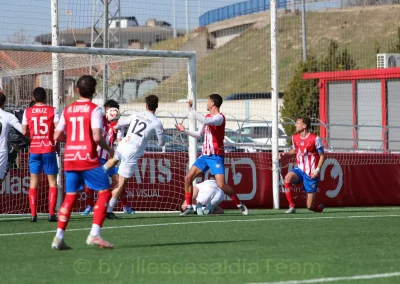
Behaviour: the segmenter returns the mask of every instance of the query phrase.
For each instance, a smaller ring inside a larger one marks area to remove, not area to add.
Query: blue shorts
[[[318,188],[318,181],[319,181],[318,177],[314,179],[313,179],[306,174],[301,170],[299,168],[295,168],[290,171],[291,172],[295,173],[298,178],[299,182],[298,183],[304,182],[303,183],[303,187],[302,189],[307,193],[312,193],[317,192]]]
[[[58,174],[58,169],[56,152],[51,152],[53,153],[37,154],[30,154],[29,163],[30,173],[35,174],[40,174],[44,171],[45,175],[54,175]]]
[[[210,170],[212,175],[221,174],[225,174],[224,163],[224,156],[218,155],[212,155],[208,156],[204,155],[201,155],[195,162],[193,165],[202,170],[203,174],[205,174],[209,168]]]
[[[116,174],[118,174],[118,169],[115,165],[115,167],[113,167],[108,170],[106,171],[108,172],[106,172],[109,177],[111,177]],[[108,161],[104,159],[102,159],[104,158],[99,158],[101,165],[103,165]]]
[[[73,193],[82,190],[84,185],[87,185],[91,189],[97,191],[109,189],[110,185],[108,176],[106,175],[102,166],[93,169],[81,171],[65,171],[65,181],[66,193]]]

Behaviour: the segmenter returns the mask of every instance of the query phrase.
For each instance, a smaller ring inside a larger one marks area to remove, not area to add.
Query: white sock
[[[111,213],[112,212],[114,208],[117,203],[117,199],[113,197],[112,197],[109,202],[108,208],[107,209],[107,213]]]
[[[90,235],[94,237],[100,235],[100,231],[101,227],[100,226],[96,224],[92,224],[92,229],[91,227]]]
[[[64,233],[65,231],[59,228],[57,228],[56,235],[57,238],[62,239],[64,238]]]

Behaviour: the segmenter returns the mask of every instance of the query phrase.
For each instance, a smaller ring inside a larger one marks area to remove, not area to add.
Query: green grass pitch
[[[177,213],[123,215],[117,220],[105,220],[102,236],[114,244],[116,248],[108,250],[87,246],[85,242],[92,220],[91,216],[73,216],[65,236],[66,243],[74,249],[67,251],[54,251],[50,246],[57,224],[48,222],[45,215],[36,223],[30,223],[28,217],[0,216],[0,283],[190,283],[269,283],[273,282],[294,283],[400,283],[400,208],[380,207],[376,208],[328,208],[320,215],[300,208],[296,214],[288,215],[282,210],[251,210],[249,216],[242,216],[238,210],[230,210],[222,215],[179,217]],[[398,275],[393,277],[382,276],[391,273]],[[303,282],[312,279],[320,279],[313,282]],[[328,280],[332,277],[336,278],[334,282]],[[370,279],[370,275],[380,274]]]

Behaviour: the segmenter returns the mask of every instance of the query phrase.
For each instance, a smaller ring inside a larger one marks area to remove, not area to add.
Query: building
[[[109,32],[110,36],[109,43],[109,48],[121,48],[144,49],[150,48],[153,44],[173,37],[173,29],[170,24],[164,21],[158,21],[155,19],[148,19],[145,26],[139,26],[138,22],[135,17],[118,17],[110,21]],[[92,42],[92,28],[85,28],[81,29],[67,29],[59,32],[59,46],[66,46],[90,47]],[[43,45],[51,45],[52,37],[51,33],[47,33],[35,37],[35,41],[40,43]],[[95,41],[94,47],[103,47],[102,37]],[[185,36],[185,31],[183,30],[177,30],[177,36]]]

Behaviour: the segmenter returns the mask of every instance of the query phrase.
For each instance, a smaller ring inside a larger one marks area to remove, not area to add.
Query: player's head
[[[41,87],[38,87],[34,89],[33,93],[33,97],[35,101],[35,102],[40,103],[45,103],[46,99],[46,93],[45,89]]]
[[[298,116],[296,120],[296,131],[297,133],[307,130],[305,131],[309,131],[309,130],[311,126],[311,121],[309,117],[303,116]]]
[[[120,109],[120,106],[118,102],[112,99],[107,100],[104,104],[104,109],[106,110],[110,108],[115,108]]]
[[[185,199],[181,201],[179,205],[179,208],[181,212],[184,212],[186,210],[187,206],[186,200]]]
[[[221,96],[218,94],[211,94],[209,97],[207,105],[207,110],[209,111],[214,107],[218,108],[219,109],[222,104],[223,100]]]
[[[0,92],[0,108],[4,109],[5,105],[6,97],[4,94],[5,93]]]
[[[148,110],[154,112],[158,107],[158,100],[159,100],[157,96],[155,95],[149,95],[145,97],[146,105],[146,106]]]
[[[97,82],[95,78],[89,75],[86,75],[79,78],[77,84],[77,89],[81,97],[90,99],[91,98],[92,98],[95,93]]]

